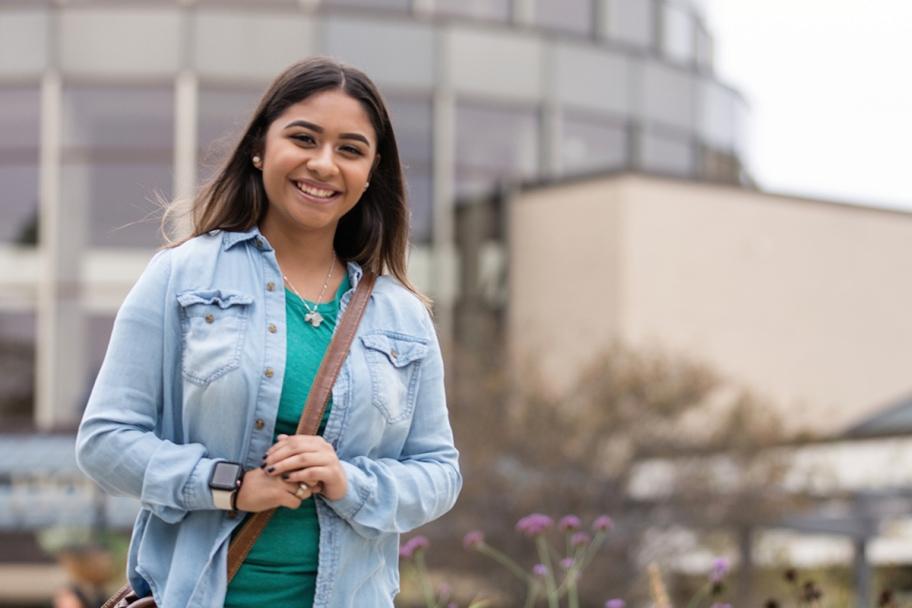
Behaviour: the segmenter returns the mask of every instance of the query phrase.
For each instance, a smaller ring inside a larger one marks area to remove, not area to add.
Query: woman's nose
[[[319,177],[324,178],[331,177],[336,174],[338,170],[334,161],[332,148],[328,146],[324,146],[314,151],[314,153],[308,160],[306,164],[307,168],[313,172]]]

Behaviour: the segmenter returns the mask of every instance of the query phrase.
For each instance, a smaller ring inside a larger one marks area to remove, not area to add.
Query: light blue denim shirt
[[[130,582],[141,595],[151,592],[160,608],[222,607],[226,591],[227,542],[241,518],[214,508],[208,483],[215,461],[230,460],[255,468],[271,444],[285,370],[285,298],[281,273],[270,243],[255,228],[245,232],[215,231],[156,254],[125,300],[115,320],[112,337],[78,432],[76,452],[80,468],[110,493],[138,497],[142,506],[133,530],[127,569]],[[398,536],[440,516],[452,507],[463,484],[445,402],[442,359],[432,321],[421,302],[391,277],[379,278],[352,347],[332,391],[333,407],[323,437],[334,446],[348,480],[348,495],[335,502],[318,496],[316,504],[321,530],[315,607],[391,607],[398,588]],[[356,263],[347,264],[352,288],[340,300],[343,312],[363,273]]]

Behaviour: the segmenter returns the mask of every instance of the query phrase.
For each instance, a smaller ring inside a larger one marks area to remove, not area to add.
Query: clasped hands
[[[333,447],[320,436],[308,435],[278,435],[276,443],[267,451],[261,468],[248,470],[245,474],[237,498],[237,508],[242,511],[257,512],[281,506],[293,509],[298,508],[302,501],[318,493],[330,500],[339,500],[347,493],[347,478]]]

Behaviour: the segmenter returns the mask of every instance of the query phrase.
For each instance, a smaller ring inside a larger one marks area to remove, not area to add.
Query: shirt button
[[[255,240],[255,244],[258,249],[262,249],[263,245],[263,243],[261,239],[260,238],[256,238]]]
[[[398,352],[395,350],[391,350],[390,354],[392,358],[393,359],[395,360],[398,356]]]
[[[265,421],[262,419],[257,419],[255,422],[255,426],[257,430],[261,430],[263,429],[265,425]]]
[[[270,323],[268,327],[268,331],[271,333],[275,334],[277,331],[277,327],[275,324],[271,323]]]
[[[275,287],[275,283],[271,281],[267,283],[266,286],[267,291],[271,292],[274,291]]]
[[[269,367],[265,369],[264,374],[267,378],[272,378],[274,374],[274,372],[273,368]]]
[[[211,314],[209,314],[205,316],[205,321],[210,324],[214,322],[214,316]]]

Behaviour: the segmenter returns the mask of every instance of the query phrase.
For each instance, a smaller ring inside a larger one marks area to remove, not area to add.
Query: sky
[[[749,105],[748,163],[754,177],[764,190],[912,211],[912,0],[705,0],[708,24],[715,37],[716,70],[723,81],[742,91]]]

